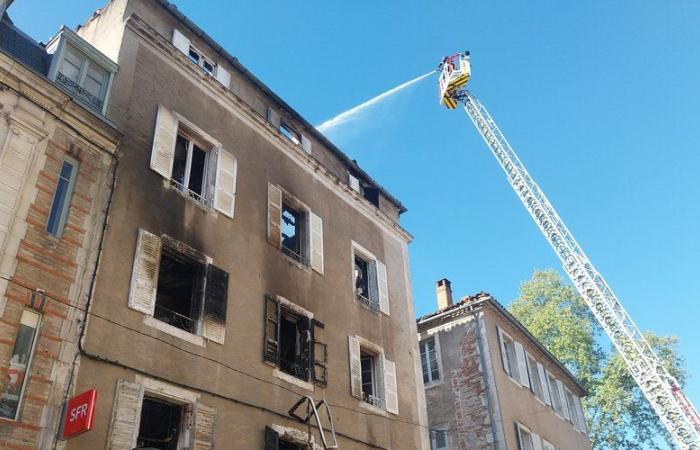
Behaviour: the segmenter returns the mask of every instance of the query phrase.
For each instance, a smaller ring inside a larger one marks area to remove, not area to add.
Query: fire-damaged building
[[[428,432],[408,265],[409,234],[399,225],[403,205],[167,0],[112,0],[76,30],[75,34],[118,65],[105,112],[123,134],[116,185],[87,320],[71,395],[93,390],[99,394],[90,430],[59,444],[68,449],[196,448],[298,449],[331,447],[335,440],[342,449],[379,448],[411,449],[428,448]],[[319,410],[309,428],[306,408]]]
[[[466,297],[453,304],[450,280],[440,279],[436,286],[438,310],[418,319],[418,335],[430,430],[431,450],[591,450],[581,401],[586,392],[567,368],[530,334],[527,329],[490,295],[485,292]]]

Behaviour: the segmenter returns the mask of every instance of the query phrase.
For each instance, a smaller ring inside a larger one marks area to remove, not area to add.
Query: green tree
[[[589,394],[583,401],[589,431],[595,450],[661,449],[657,437],[662,436],[670,443],[670,437],[629,373],[620,355],[614,349],[609,351],[601,328],[575,289],[563,280],[557,271],[551,269],[543,271],[535,271],[532,278],[522,284],[519,297],[508,307],[509,311],[549,350],[574,374]],[[677,354],[677,338],[658,336],[652,333],[645,333],[646,338],[667,369],[683,384],[686,378],[684,362]]]

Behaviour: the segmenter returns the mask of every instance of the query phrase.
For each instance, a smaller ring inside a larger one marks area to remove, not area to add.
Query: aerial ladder
[[[469,51],[445,57],[438,67],[439,77],[440,103],[450,109],[455,109],[461,104],[504,171],[511,186],[559,258],[565,271],[625,362],[631,375],[681,450],[700,450],[700,415],[681,390],[679,383],[663,366],[660,360],[602,276],[594,267],[545,195],[533,179],[483,104],[465,88],[471,76],[471,68]]]

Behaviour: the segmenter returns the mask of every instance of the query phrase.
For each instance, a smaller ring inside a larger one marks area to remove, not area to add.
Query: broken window
[[[191,46],[190,45],[188,56],[191,61],[198,66],[204,70],[208,74],[212,75],[214,70],[215,64],[202,55],[200,51]]]
[[[206,182],[207,174],[208,152],[203,149],[204,146],[200,145],[181,131],[177,136],[175,147],[171,177],[171,183],[178,189],[186,193],[191,197],[203,203],[207,204]]]
[[[145,397],[142,404],[140,425],[137,441],[137,449],[178,450],[181,436],[183,428],[182,423],[184,419],[184,407],[181,405],[170,403],[160,399]]]
[[[13,350],[5,376],[5,380],[0,399],[0,417],[12,420],[16,420],[18,415],[21,401],[24,393],[25,383],[29,370],[35,344],[36,333],[39,325],[40,315],[34,311],[24,310],[22,313]]]
[[[201,297],[204,280],[204,268],[203,264],[192,260],[170,248],[165,247],[161,254],[154,318],[191,333],[197,333],[197,323],[201,314]]]
[[[65,224],[67,220],[70,203],[78,170],[78,166],[76,162],[67,158],[62,163],[51,207],[47,224],[47,233],[60,237],[62,235]]]
[[[301,141],[301,135],[290,126],[282,121],[279,128],[280,132],[288,139],[296,145],[300,145]]]
[[[369,262],[355,254],[354,258],[355,270],[354,274],[355,280],[355,291],[357,296],[366,303],[369,304],[370,302]],[[378,309],[378,306],[374,309]]]
[[[264,360],[277,366],[281,371],[305,381],[312,381],[321,386],[325,386],[327,378],[327,346],[319,341],[319,329],[325,328],[323,324],[297,312],[273,296],[266,296],[266,314]]]
[[[281,217],[282,221],[281,226],[281,239],[282,251],[289,256],[301,263],[306,265],[305,244],[305,213],[301,210],[293,207],[287,202],[283,201]]]
[[[356,299],[363,304],[373,310],[382,312],[389,315],[390,311],[389,306],[387,276],[386,266],[357,244],[353,242],[352,247],[353,269],[354,291]]]
[[[431,443],[431,450],[448,450],[448,430],[440,429],[430,429]]]
[[[537,363],[533,357],[528,353],[526,354],[527,362],[527,366],[530,379],[530,383],[531,389],[534,395],[539,399],[544,401],[544,397],[542,389],[542,385],[539,374],[538,370]]]
[[[423,374],[423,380],[425,384],[434,382],[439,380],[440,376],[435,338],[431,337],[420,342],[421,362]]]
[[[379,393],[379,387],[377,382],[378,378],[378,371],[379,367],[378,360],[378,355],[363,348],[360,349],[361,357],[360,355],[362,383],[362,396],[363,401],[379,408],[384,408],[384,402]]]

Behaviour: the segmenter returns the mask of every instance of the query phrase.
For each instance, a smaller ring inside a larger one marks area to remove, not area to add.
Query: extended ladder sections
[[[700,419],[697,412],[681,391],[678,383],[664,367],[601,275],[593,266],[549,201],[532,178],[484,106],[469,91],[461,90],[453,94],[454,99],[463,103],[465,110],[504,171],[510,184],[558,256],[571,280],[625,361],[634,379],[680,448],[684,450],[700,450]]]

